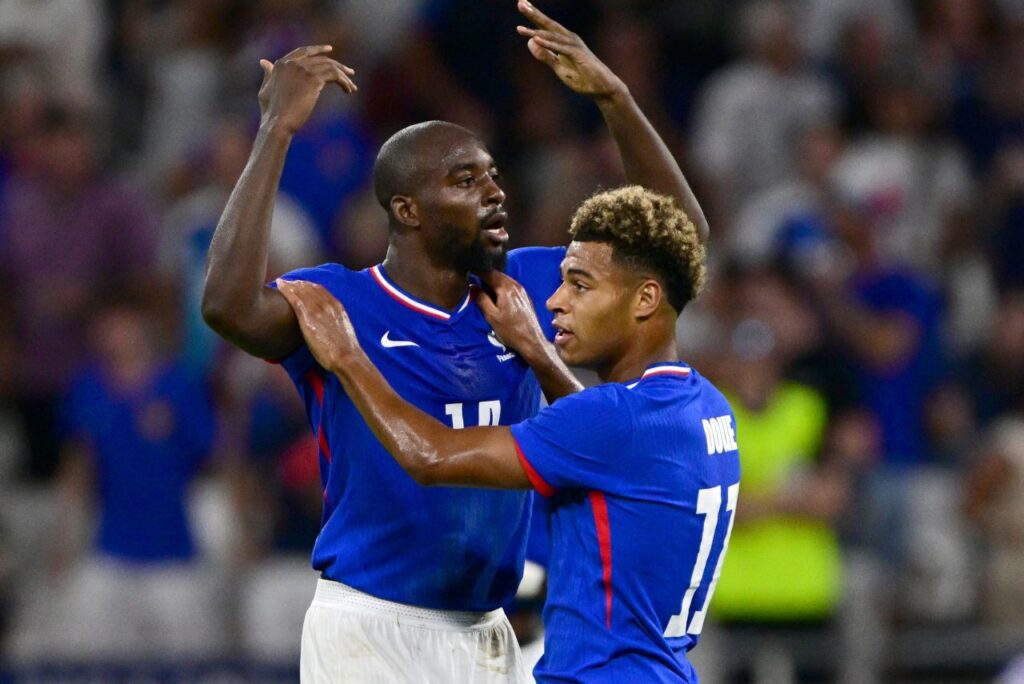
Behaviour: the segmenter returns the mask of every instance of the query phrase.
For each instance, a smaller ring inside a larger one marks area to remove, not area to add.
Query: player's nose
[[[487,179],[487,184],[485,190],[485,196],[488,204],[499,205],[505,204],[506,195],[494,177],[488,174]]]
[[[545,305],[548,310],[556,314],[565,312],[565,299],[564,295],[566,286],[565,282],[562,282],[553,294],[546,301]]]

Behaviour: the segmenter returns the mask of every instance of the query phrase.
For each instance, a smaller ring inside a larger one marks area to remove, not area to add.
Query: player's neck
[[[641,377],[647,368],[656,363],[668,363],[680,361],[674,331],[664,331],[659,334],[647,334],[637,335],[632,343],[623,355],[609,363],[605,368],[596,368],[599,377],[605,382],[626,382]]]
[[[385,273],[396,285],[409,294],[419,299],[444,309],[453,309],[460,305],[465,298],[468,286],[468,273],[449,267],[442,267],[435,264],[422,252],[409,253],[408,250],[398,250],[391,244],[382,265]]]

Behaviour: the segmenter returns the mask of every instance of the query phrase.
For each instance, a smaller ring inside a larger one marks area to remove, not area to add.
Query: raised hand
[[[281,126],[288,134],[294,134],[309,118],[324,86],[335,82],[345,93],[353,93],[358,89],[352,78],[356,71],[327,56],[333,48],[328,45],[300,47],[274,62],[265,59],[259,60],[265,74],[259,91],[259,101],[264,126],[270,124]]]
[[[494,293],[494,299],[487,293],[481,290],[476,292],[475,297],[477,305],[501,342],[506,346],[529,358],[537,345],[542,345],[546,342],[531,301],[522,285],[509,276],[496,270],[478,273],[482,280]]]
[[[576,92],[596,97],[610,96],[625,89],[623,82],[602,62],[593,54],[580,37],[544,14],[527,0],[519,0],[518,7],[520,13],[535,24],[537,28],[517,26],[518,34],[529,37],[527,45],[532,55],[549,66],[563,83]]]
[[[351,354],[361,351],[354,329],[343,305],[324,287],[308,281],[277,279],[276,284],[278,289],[292,307],[307,345],[312,355],[323,368],[333,372],[342,367]]]

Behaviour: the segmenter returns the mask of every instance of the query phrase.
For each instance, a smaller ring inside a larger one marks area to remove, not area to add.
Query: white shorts
[[[516,637],[502,609],[485,612],[463,612],[430,610],[379,599],[337,582],[320,579],[303,625],[300,664],[300,676],[302,684],[357,683],[519,684],[528,681]]]

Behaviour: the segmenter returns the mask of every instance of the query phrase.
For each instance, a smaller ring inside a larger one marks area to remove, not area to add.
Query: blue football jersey
[[[528,492],[420,486],[400,467],[376,439],[334,375],[323,371],[305,345],[281,362],[301,394],[318,444],[323,488],[323,517],[311,560],[323,576],[384,599],[435,609],[483,611],[497,608],[513,596],[522,574],[530,507]],[[500,342],[469,295],[455,310],[442,310],[399,289],[380,265],[356,272],[335,263],[289,273],[284,278],[309,280],[323,285],[344,304],[364,351],[399,395],[443,423],[456,428],[484,425],[509,425],[534,416],[540,404],[540,386],[524,361]],[[533,300],[546,335],[554,335],[543,303],[557,287],[564,248],[530,248],[510,252],[507,271],[524,285]]]
[[[522,462],[536,490],[549,497],[548,527],[551,539],[548,594],[544,612],[546,630],[545,653],[534,671],[538,681],[614,681],[629,682],[696,681],[696,676],[685,655],[697,642],[728,542],[738,495],[740,468],[732,410],[720,392],[697,372],[681,364],[655,364],[636,382],[602,384],[559,400],[532,419],[512,428]]]
[[[60,410],[66,436],[87,442],[95,476],[99,521],[95,544],[100,553],[133,562],[157,563],[192,559],[196,553],[186,510],[188,488],[212,450],[216,427],[214,410],[204,387],[181,364],[173,363],[162,366],[142,387],[130,392],[120,390],[108,370],[98,365],[88,368],[76,379]]]

